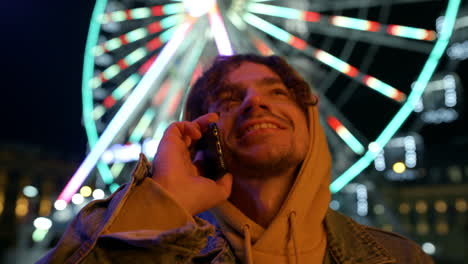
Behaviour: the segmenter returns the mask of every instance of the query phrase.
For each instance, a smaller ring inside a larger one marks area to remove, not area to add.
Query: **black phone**
[[[224,157],[223,149],[224,143],[219,129],[215,123],[210,123],[207,131],[203,134],[201,139],[196,143],[195,148],[195,152],[202,151],[203,155],[203,162],[200,164],[198,164],[201,168],[205,177],[209,178],[215,181],[222,177],[223,175],[227,173],[227,169]]]

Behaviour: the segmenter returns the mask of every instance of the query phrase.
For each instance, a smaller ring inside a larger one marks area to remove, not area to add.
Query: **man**
[[[315,97],[304,80],[283,60],[275,56],[237,55],[229,57],[218,57],[214,64],[193,86],[187,102],[186,121],[171,124],[163,136],[151,170],[146,158],[142,157],[136,169],[131,183],[122,187],[106,200],[93,202],[83,209],[73,222],[58,245],[40,263],[123,263],[127,262],[150,263],[431,263],[430,258],[424,254],[416,244],[398,235],[359,225],[349,218],[329,209],[330,194],[329,188],[331,160],[323,131],[320,125]],[[211,122],[216,122],[222,133],[226,163],[229,172],[216,181],[205,178],[198,165],[203,159],[199,152],[194,159],[191,150]],[[218,227],[215,232],[213,225],[195,215],[207,210],[215,216]]]

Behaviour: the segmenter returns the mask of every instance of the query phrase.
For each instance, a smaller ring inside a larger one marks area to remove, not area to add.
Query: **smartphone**
[[[201,139],[196,143],[195,147],[195,151],[202,151],[203,155],[203,162],[199,164],[203,172],[204,176],[211,179],[215,181],[222,177],[223,175],[227,173],[227,170],[224,157],[223,150],[224,143],[219,129],[215,123],[210,123],[207,131],[203,134]]]

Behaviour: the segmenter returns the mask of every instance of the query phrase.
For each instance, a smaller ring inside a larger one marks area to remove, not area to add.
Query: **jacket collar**
[[[327,250],[331,256],[334,262],[342,264],[347,263],[359,263],[374,264],[395,263],[396,261],[394,257],[373,237],[366,231],[365,227],[359,224],[350,218],[330,209],[329,208],[325,220],[325,225],[327,236]]]

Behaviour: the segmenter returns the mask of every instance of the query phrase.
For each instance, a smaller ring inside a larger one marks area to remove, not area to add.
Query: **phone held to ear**
[[[202,151],[203,155],[203,160],[202,164],[199,164],[203,172],[204,176],[215,181],[222,177],[223,175],[227,173],[227,170],[223,154],[223,140],[220,131],[215,123],[210,123],[207,131],[203,134],[201,139],[196,143],[195,147],[195,151]]]

